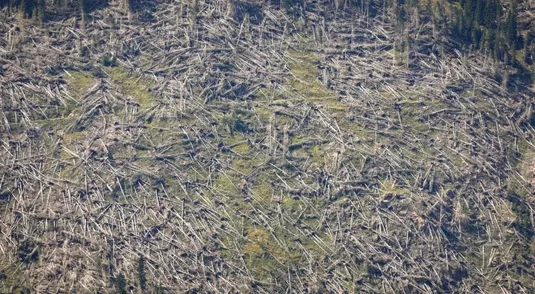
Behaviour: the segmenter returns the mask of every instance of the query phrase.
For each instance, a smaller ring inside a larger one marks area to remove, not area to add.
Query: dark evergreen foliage
[[[102,57],[102,64],[107,67],[112,67],[117,66],[117,58],[111,54],[109,53],[105,53]]]
[[[114,283],[118,294],[126,294],[128,293],[126,289],[127,283],[124,275],[122,273],[115,277],[114,279]]]
[[[517,0],[512,0],[507,4],[500,0],[448,0],[452,7],[458,7],[450,16],[444,15],[445,2],[438,1],[432,4],[428,1],[426,7],[420,7],[420,1],[410,0],[347,0],[338,2],[326,2],[326,12],[330,9],[355,9],[365,14],[369,17],[374,17],[381,8],[394,12],[391,16],[399,27],[403,27],[414,11],[425,11],[424,16],[419,16],[420,20],[431,21],[442,33],[449,31],[449,35],[466,46],[480,50],[503,61],[513,64],[517,55],[515,50],[522,50],[521,60],[527,64],[533,64],[531,48],[533,44],[533,36],[524,41],[519,31],[517,16]],[[77,11],[82,18],[93,10],[108,4],[109,0],[0,0],[0,6],[8,6],[26,18],[31,18],[41,21],[46,20],[46,9],[57,10],[69,8],[73,11]],[[306,8],[306,0],[270,0],[263,3],[278,5],[292,14],[301,14]],[[141,0],[126,0],[128,12],[137,12],[142,5]],[[113,66],[114,62],[105,58],[102,62],[108,66]],[[419,9],[408,10],[415,7]]]
[[[504,13],[499,0],[460,0],[458,3],[461,8],[457,15],[455,21],[451,23],[451,36],[467,46],[480,49],[493,54],[497,59],[514,63],[515,50],[521,46],[522,40],[518,32],[517,17],[517,8],[515,0],[511,2]]]
[[[24,263],[31,263],[36,262],[39,258],[39,254],[38,247],[32,240],[26,239],[18,248],[18,252],[19,260]]]
[[[141,255],[140,254],[138,261],[138,278],[139,286],[142,291],[145,291],[146,289],[147,280],[146,276],[145,267],[145,261],[143,256]]]

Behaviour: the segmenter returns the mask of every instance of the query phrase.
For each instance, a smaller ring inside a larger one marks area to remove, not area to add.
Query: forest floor
[[[450,42],[442,52],[430,24],[401,32],[380,16],[367,18],[361,13],[322,14],[311,3],[304,17],[293,17],[273,7],[237,7],[233,16],[223,1],[199,1],[199,8],[178,0],[130,16],[114,5],[90,12],[84,23],[75,18],[41,24],[0,12],[0,171],[0,292],[111,292],[124,290],[157,292],[343,292],[384,293],[413,292],[528,293],[535,290],[534,188],[535,182],[534,91],[512,78],[516,71],[480,54],[459,52]],[[407,33],[411,43],[408,51],[396,36]]]

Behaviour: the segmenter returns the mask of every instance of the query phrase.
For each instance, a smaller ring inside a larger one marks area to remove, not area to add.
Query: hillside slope
[[[44,25],[8,14],[6,8],[0,15],[0,220],[0,292],[123,293],[231,292],[494,293],[528,293],[535,291],[534,186],[535,161],[533,99],[529,76],[480,53],[467,51],[425,22],[414,18],[402,29],[377,8],[374,16],[357,9],[325,9],[325,3],[309,2],[304,13],[294,13],[258,2],[198,1],[146,1],[144,8],[127,14],[117,2],[90,12],[85,18],[52,16]]]

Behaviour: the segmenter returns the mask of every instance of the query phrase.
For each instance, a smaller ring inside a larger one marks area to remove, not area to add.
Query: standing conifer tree
[[[37,6],[36,8],[37,14],[36,16],[39,21],[40,22],[42,23],[45,17],[46,5],[46,4],[45,0],[37,0]]]
[[[20,11],[23,17],[26,18],[31,18],[34,12],[37,5],[36,4],[36,0],[21,0],[20,5]]]
[[[145,267],[145,261],[143,256],[141,255],[139,255],[138,264],[138,280],[140,289],[144,292],[146,289],[147,280],[146,276]]]
[[[505,30],[505,37],[507,38],[507,42],[508,44],[511,48],[515,48],[518,40],[517,35],[518,26],[517,24],[516,9],[516,5],[515,1],[512,1],[510,10],[508,14],[504,30]]]

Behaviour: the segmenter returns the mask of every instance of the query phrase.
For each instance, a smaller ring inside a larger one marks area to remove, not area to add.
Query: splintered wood
[[[0,286],[0,292],[13,292],[23,284],[42,292],[94,292],[100,289],[114,290],[118,275],[124,275],[128,285],[141,293],[138,263],[142,255],[148,286],[171,293],[191,291],[210,292],[406,292],[433,293],[437,291],[527,293],[533,290],[533,265],[527,250],[533,230],[533,126],[529,124],[534,93],[526,87],[512,83],[507,87],[494,78],[511,70],[481,55],[451,51],[454,45],[443,43],[430,22],[403,31],[404,37],[380,13],[373,19],[368,10],[343,8],[347,1],[335,1],[336,10],[324,12],[325,1],[310,2],[302,9],[285,9],[254,1],[141,1],[147,6],[128,16],[117,2],[89,14],[83,24],[75,18],[47,22],[42,26],[1,12],[0,31],[0,274],[6,272],[6,286]]]

